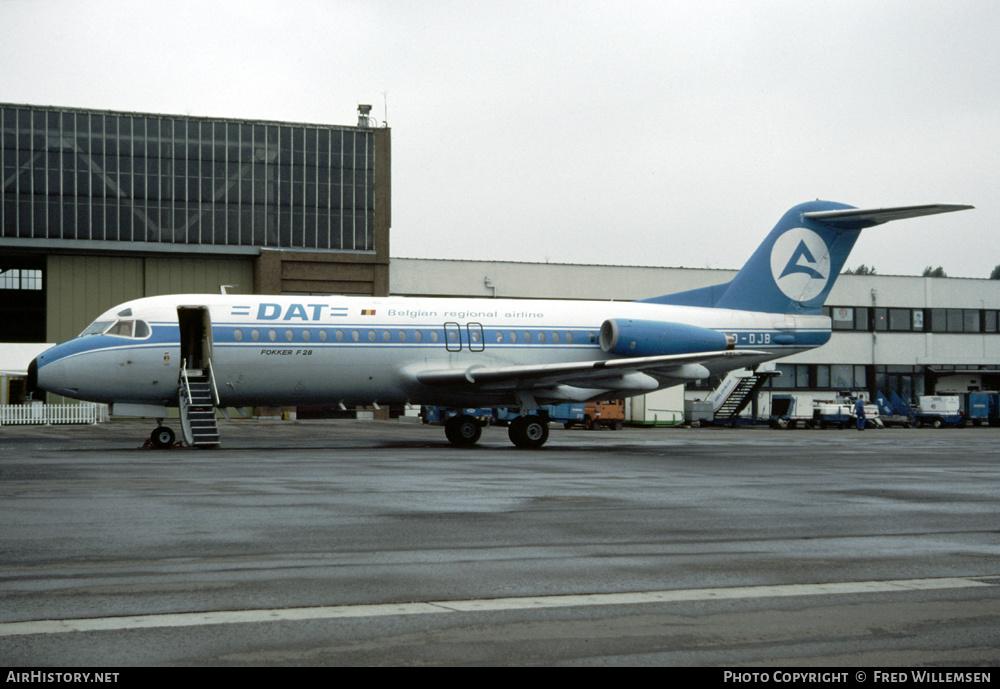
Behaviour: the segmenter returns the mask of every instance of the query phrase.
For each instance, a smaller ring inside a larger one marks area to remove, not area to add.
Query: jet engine
[[[625,319],[608,319],[601,326],[599,340],[602,350],[608,353],[626,356],[651,356],[721,351],[735,348],[735,340],[733,336],[709,329],[680,323]]]

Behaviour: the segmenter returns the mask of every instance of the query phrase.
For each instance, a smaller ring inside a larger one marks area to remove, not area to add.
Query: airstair
[[[707,401],[711,404],[714,411],[714,422],[726,425],[734,425],[739,415],[756,397],[760,389],[770,378],[780,375],[780,371],[772,370],[755,370],[744,369],[730,372],[715,390],[708,396]]]
[[[185,442],[190,446],[203,447],[219,446],[220,442],[216,413],[216,407],[219,403],[210,359],[205,369],[189,369],[185,366],[181,367],[179,400],[181,424]]]

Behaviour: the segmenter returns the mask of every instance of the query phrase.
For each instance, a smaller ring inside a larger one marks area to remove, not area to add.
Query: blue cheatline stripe
[[[995,586],[1000,583],[1000,576],[989,575],[980,577],[959,577],[780,585],[561,595],[529,597],[493,598],[425,602],[303,607],[231,611],[213,611],[74,619],[56,619],[0,623],[0,637],[134,629],[153,629],[233,624],[436,614],[461,614],[519,610],[631,605],[667,604],[697,601],[780,598],[812,596],[907,593]]]

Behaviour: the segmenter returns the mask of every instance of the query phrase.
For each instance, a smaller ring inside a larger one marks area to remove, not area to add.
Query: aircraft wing
[[[701,364],[722,359],[726,360],[727,368],[741,368],[740,361],[766,356],[764,352],[748,350],[730,350],[725,351],[641,357],[630,357],[598,361],[502,366],[494,367],[475,365],[465,369],[428,370],[415,372],[415,377],[419,382],[429,386],[454,386],[487,390],[518,389],[531,389],[561,385],[596,388],[631,388],[630,383],[625,377],[632,373],[686,380],[708,377],[709,371]]]

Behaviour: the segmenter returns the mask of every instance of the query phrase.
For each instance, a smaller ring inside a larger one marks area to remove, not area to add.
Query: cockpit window
[[[146,338],[151,334],[151,330],[146,322],[139,320],[130,320],[122,319],[117,321],[96,321],[83,331],[80,336],[107,334],[120,337],[137,338]]]
[[[134,321],[128,320],[119,320],[104,334],[125,337],[131,337]]]
[[[113,325],[115,321],[95,321],[82,332],[81,331],[80,337],[91,335],[97,335],[102,334],[107,330],[109,326]]]

